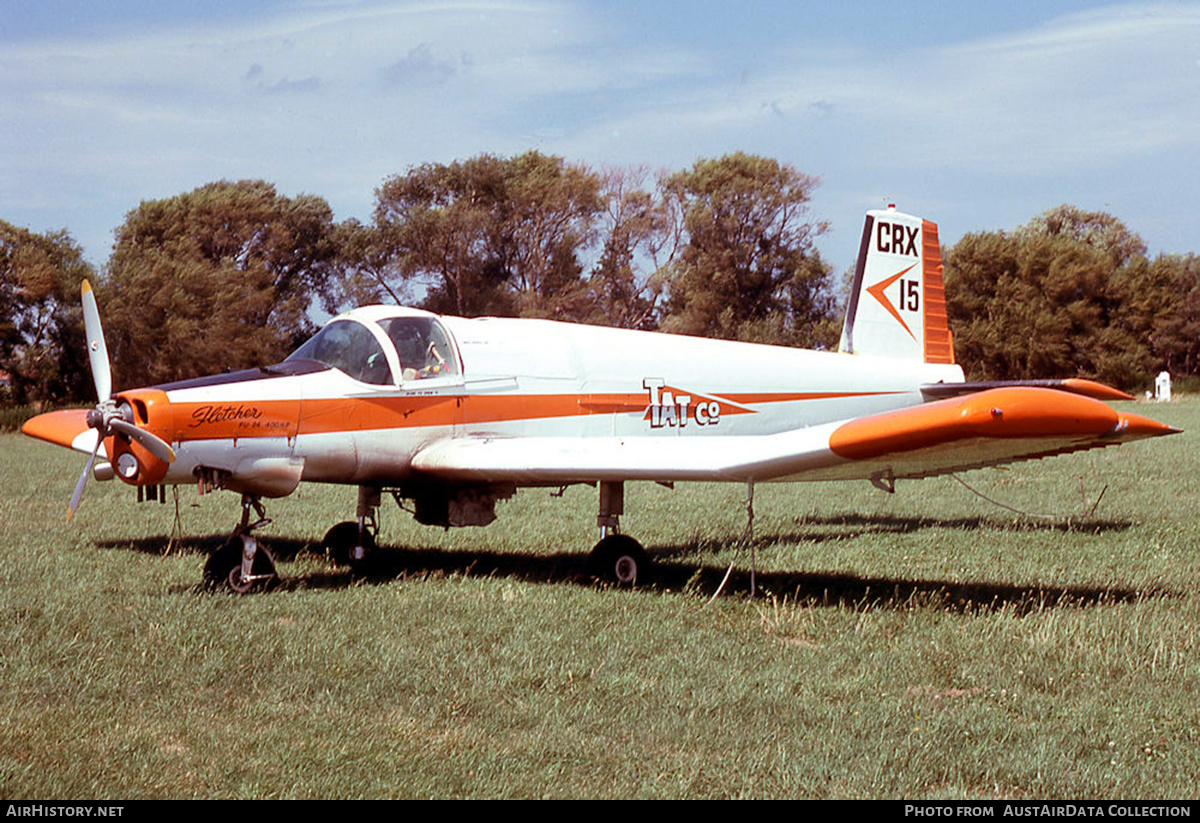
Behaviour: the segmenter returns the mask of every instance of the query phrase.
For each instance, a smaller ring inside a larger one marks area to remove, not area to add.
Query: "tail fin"
[[[867,213],[848,309],[839,350],[846,353],[921,360],[927,363],[953,364],[954,360],[952,337],[948,326],[942,277],[942,265],[936,224],[913,216],[900,213],[890,208]]]

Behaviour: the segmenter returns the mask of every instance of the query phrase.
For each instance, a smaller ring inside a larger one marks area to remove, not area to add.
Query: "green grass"
[[[1105,493],[1093,518],[1070,523],[1029,521],[982,501],[949,477],[904,483],[890,496],[861,483],[760,486],[756,489],[755,556],[759,597],[749,600],[749,554],[734,550],[744,524],[743,487],[630,485],[623,528],[644,542],[661,567],[656,584],[631,592],[597,586],[586,574],[585,552],[596,539],[594,489],[527,490],[499,508],[501,520],[486,529],[439,530],[421,527],[389,503],[383,511],[384,573],[365,582],[328,567],[313,549],[329,526],[354,514],[354,489],[307,486],[267,507],[275,521],[260,536],[277,554],[284,583],[272,593],[242,597],[199,590],[205,551],[223,538],[239,515],[236,496],[179,489],[180,532],[172,537],[175,505],[134,504],[132,491],[116,482],[91,484],[74,524],[65,524],[66,501],[85,458],[13,434],[0,440],[0,759],[0,798],[278,797],[615,797],[1194,798],[1200,765],[1200,525],[1200,457],[1191,445],[1200,425],[1200,402],[1189,399],[1137,410],[1189,430],[1183,436],[964,476],[979,491],[1020,509],[1077,516]],[[729,563],[738,566],[722,597],[708,603]]]

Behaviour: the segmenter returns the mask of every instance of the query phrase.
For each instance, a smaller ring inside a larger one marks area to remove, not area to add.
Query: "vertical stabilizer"
[[[936,224],[890,209],[867,212],[840,348],[843,353],[890,357],[951,365],[954,361],[952,339],[947,320],[942,277],[942,265]]]

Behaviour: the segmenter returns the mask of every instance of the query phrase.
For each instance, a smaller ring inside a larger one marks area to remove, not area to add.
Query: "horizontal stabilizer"
[[[1054,389],[1105,401],[1126,400],[1134,400],[1132,396],[1122,391],[1095,381],[1079,378],[1066,379],[1041,379],[1006,381],[991,381],[925,384],[921,388],[921,392],[926,398],[938,400],[997,388],[1032,387]]]

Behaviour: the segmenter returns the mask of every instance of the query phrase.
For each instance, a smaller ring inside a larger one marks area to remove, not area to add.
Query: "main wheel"
[[[375,549],[375,539],[369,529],[363,532],[363,557],[354,558],[354,550],[358,547],[359,530],[357,521],[344,521],[329,528],[322,542],[327,556],[336,566],[349,566],[357,571],[365,567],[366,562]]]
[[[253,562],[251,572],[254,579],[244,580],[241,573],[243,546],[242,538],[235,534],[222,546],[211,554],[205,564],[203,572],[204,585],[208,588],[213,589],[225,586],[236,593],[243,594],[253,590],[265,588],[275,579],[276,569],[273,558],[267,549],[260,544],[257,548]],[[268,575],[270,579],[258,579]]]
[[[650,564],[649,558],[640,543],[631,537],[624,535],[609,535],[601,540],[592,550],[591,559],[593,574],[621,586],[635,586],[640,577],[643,581],[647,580]]]

